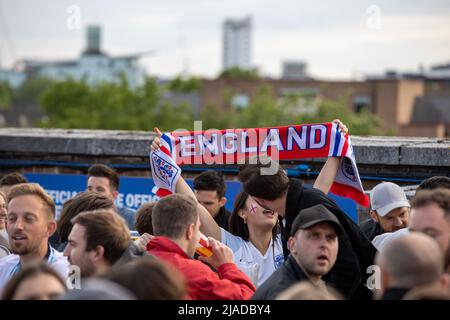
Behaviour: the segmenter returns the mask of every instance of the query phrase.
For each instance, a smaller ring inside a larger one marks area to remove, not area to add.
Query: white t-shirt
[[[277,236],[273,246],[273,240],[271,240],[269,247],[264,256],[260,252],[250,241],[244,241],[241,237],[236,236],[221,228],[221,242],[230,247],[234,254],[234,260],[237,266],[251,278],[252,278],[247,271],[256,267],[258,271],[256,286],[260,286],[277,269],[281,266],[284,261],[284,258],[282,246],[281,235]],[[251,279],[255,282],[256,279]]]
[[[408,234],[410,229],[406,228],[402,228],[394,232],[389,232],[381,234],[377,236],[372,240],[372,244],[375,246],[378,251],[382,251],[383,247],[390,242],[396,239]]]
[[[8,243],[9,241],[8,234],[6,230],[6,228],[2,229],[0,231],[0,236],[4,238]]]
[[[12,276],[20,270],[20,262],[19,255],[12,254],[0,259],[0,293],[2,292],[5,285],[9,280]],[[61,253],[50,247],[50,252],[47,261],[49,265],[55,269],[65,282],[68,277],[69,267],[69,263],[66,257]]]

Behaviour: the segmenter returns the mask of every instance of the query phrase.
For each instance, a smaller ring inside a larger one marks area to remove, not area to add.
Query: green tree
[[[260,77],[258,73],[255,69],[249,70],[242,69],[238,67],[232,67],[222,71],[219,77],[222,78],[230,78],[251,79],[259,79]]]
[[[8,83],[3,81],[1,82],[0,83],[0,110],[6,110],[10,109],[11,105],[12,95],[12,90]]]
[[[40,95],[48,88],[52,86],[55,81],[51,79],[44,77],[36,77],[32,78],[29,78],[22,83],[18,88],[13,91],[13,97],[12,95],[13,102],[24,103],[22,102],[30,103],[35,102],[33,103],[38,103]]]
[[[181,78],[183,77],[178,76],[177,77],[168,83],[167,88],[169,91],[183,93],[187,93],[198,92],[200,88],[201,84],[201,82],[199,78],[193,77],[186,79]]]
[[[233,94],[230,89],[224,90],[224,95],[230,112],[226,112],[220,111],[216,106],[207,106],[203,111],[201,115],[202,119],[208,124],[208,127],[215,127],[221,129],[243,127],[241,128],[275,126],[284,125],[329,122],[337,118],[343,121],[350,129],[350,133],[354,135],[388,135],[393,133],[383,129],[383,123],[381,119],[365,110],[359,113],[355,113],[348,110],[347,101],[348,93],[343,95],[337,100],[331,100],[319,98],[314,93],[298,94],[292,94],[277,98],[273,92],[270,86],[262,85],[258,90],[248,106],[242,109],[234,109],[231,105],[231,99],[227,100],[228,95],[230,98]],[[230,113],[234,116],[226,120],[226,115]]]
[[[201,112],[198,120],[202,120],[202,124],[203,130],[212,129],[225,129],[234,127],[236,119],[237,113],[233,108],[228,108],[228,110],[224,110],[219,108],[214,104],[209,103]]]
[[[185,104],[173,105],[166,103],[161,104],[161,91],[154,78],[148,78],[143,85],[135,90],[130,89],[124,77],[123,78],[117,83],[104,82],[94,86],[89,86],[84,80],[78,81],[71,79],[55,83],[43,93],[40,101],[43,108],[48,117],[47,121],[38,124],[46,127],[103,129],[130,130],[152,130],[155,125],[166,131],[175,128],[192,128],[192,108]]]
[[[262,127],[279,125],[279,121],[281,117],[281,111],[278,107],[271,88],[267,85],[263,85],[259,87],[255,96],[247,107],[242,109],[237,112],[238,115],[236,125],[243,128],[254,127]]]

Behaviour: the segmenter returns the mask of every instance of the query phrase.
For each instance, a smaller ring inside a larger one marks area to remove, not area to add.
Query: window
[[[234,108],[241,109],[248,107],[249,103],[249,99],[248,95],[242,94],[237,94],[233,96],[232,101],[232,105]]]
[[[353,100],[353,104],[354,110],[356,113],[359,113],[363,111],[363,110],[370,111],[370,98],[367,96],[355,96]]]
[[[303,88],[280,88],[278,98],[278,105],[283,109],[287,110],[294,115],[311,114],[309,115],[316,113],[321,99],[320,88],[301,87]]]

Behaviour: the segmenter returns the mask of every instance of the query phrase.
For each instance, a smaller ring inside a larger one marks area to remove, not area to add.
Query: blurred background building
[[[228,69],[233,67],[237,67],[242,69],[247,70],[252,68],[251,54],[252,50],[252,19],[250,15],[242,19],[226,19],[223,24],[223,69]]]
[[[69,78],[76,80],[85,79],[87,83],[93,85],[102,82],[115,82],[119,81],[121,77],[125,78],[131,88],[135,88],[142,84],[145,78],[146,74],[145,70],[139,66],[139,58],[149,53],[140,53],[121,56],[110,56],[103,51],[101,46],[102,34],[102,28],[98,25],[91,25],[86,27],[86,47],[78,59],[74,60],[54,61],[44,61],[32,59],[20,59],[12,70],[4,70],[0,69],[0,81],[5,81],[15,88],[21,85],[27,78],[34,77],[41,77],[62,80]]]
[[[324,100],[337,101],[344,96],[348,112],[358,114],[366,112],[383,120],[384,129],[389,130],[394,134],[404,136],[450,137],[450,62],[433,65],[427,69],[423,66],[419,67],[417,72],[403,72],[393,69],[377,74],[364,74],[358,79],[329,80],[316,77],[310,74],[308,61],[304,56],[281,61],[281,75],[277,77],[261,75],[252,61],[253,20],[251,14],[243,18],[230,18],[223,20],[221,40],[217,35],[217,44],[221,43],[223,68],[219,76],[211,78],[200,77],[194,79],[198,84],[194,90],[189,89],[173,90],[172,82],[188,80],[185,73],[175,79],[156,79],[157,85],[163,89],[157,96],[159,105],[166,103],[173,105],[185,104],[190,106],[192,113],[198,118],[208,105],[214,104],[220,110],[226,113],[230,107],[243,111],[251,105],[262,86],[268,87],[276,100],[281,101],[290,95],[309,96],[308,102],[300,98],[294,107],[296,114],[312,114],[317,111],[317,106]],[[113,56],[104,52],[102,44],[102,29],[100,25],[88,25],[85,30],[85,48],[77,59],[58,61],[50,61],[22,58],[17,61],[13,68],[5,69],[0,68],[0,81],[4,81],[12,88],[20,88],[22,84],[31,79],[50,79],[61,81],[70,78],[76,80],[85,80],[89,85],[126,80],[131,89],[136,89],[144,84],[149,74],[140,64],[140,59],[152,52]],[[39,100],[14,102],[13,108],[3,108],[0,104],[0,126],[13,126],[26,127],[33,126],[36,120],[43,119],[45,115],[39,105]],[[293,56],[287,51],[286,56]],[[292,115],[293,123],[296,115]]]

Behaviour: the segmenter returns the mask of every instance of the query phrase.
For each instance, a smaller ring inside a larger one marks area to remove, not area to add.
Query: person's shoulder
[[[0,273],[2,273],[10,269],[16,265],[19,261],[19,256],[14,254],[10,254],[0,259]]]
[[[15,254],[11,254],[9,255],[4,257],[0,259],[0,266],[9,264],[16,263],[19,261],[19,256]]]
[[[175,262],[176,266],[189,278],[188,280],[200,281],[198,279],[204,279],[212,274],[218,277],[217,273],[211,270],[209,266],[202,262],[198,260],[181,257],[178,257]]]
[[[49,263],[51,265],[55,267],[56,268],[65,269],[69,268],[70,264],[67,257],[63,255],[63,253],[58,251],[54,249],[53,254],[54,256],[54,260]]]
[[[385,246],[390,242],[396,239],[408,234],[409,232],[408,228],[403,228],[393,232],[389,232],[381,234],[375,237],[372,241],[372,243],[378,251],[381,251],[383,248]]]
[[[372,218],[368,218],[364,220],[358,225],[362,228],[370,226],[372,226],[376,223]]]
[[[333,202],[332,201],[323,191],[316,188],[310,187],[312,188],[304,188],[303,192],[303,196],[307,196],[310,199],[318,199],[329,202]]]
[[[55,258],[55,262],[68,262],[68,260],[66,256],[64,256],[63,252],[61,252],[53,248],[53,254]]]
[[[244,242],[244,241],[241,237],[234,235],[228,231],[221,227],[221,238],[222,242],[228,246],[231,246],[229,245],[240,247]]]
[[[122,207],[118,208],[118,210],[119,214],[125,215],[129,215],[134,216],[136,213],[136,211],[130,208],[126,207]]]
[[[262,284],[258,287],[255,293],[252,298],[252,300],[273,300],[276,296],[279,293],[289,286],[292,282],[286,281],[286,276],[285,263],[279,269],[275,270],[269,278]]]

